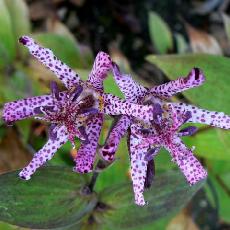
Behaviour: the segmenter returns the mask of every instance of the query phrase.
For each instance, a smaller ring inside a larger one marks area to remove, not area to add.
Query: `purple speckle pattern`
[[[55,74],[63,83],[66,87],[66,88],[70,88],[81,82],[81,80],[79,76],[68,66],[57,58],[50,49],[45,48],[37,44],[31,37],[27,36],[22,36],[19,40],[24,46],[28,48],[30,53]]]
[[[121,139],[126,133],[127,130],[131,123],[131,121],[130,117],[123,115],[116,123],[111,130],[111,131],[105,144],[102,148],[99,149],[99,153],[102,158],[107,161],[113,161],[114,159],[115,153],[117,149]]]
[[[205,82],[205,78],[203,72],[198,68],[193,68],[190,72],[187,77],[181,77],[176,80],[172,81],[169,82],[158,86],[154,86],[154,87],[150,89],[150,93],[158,97],[163,97],[168,98],[178,93],[192,88],[197,87],[201,85]]]
[[[5,122],[10,124],[18,120],[24,119],[35,115],[39,113],[39,111],[40,110],[36,109],[42,106],[50,106],[54,104],[53,97],[50,95],[45,95],[43,96],[38,96],[20,100],[15,101],[6,103],[4,106],[3,111],[3,116],[2,116]]]
[[[148,91],[147,89],[133,80],[130,75],[122,74],[120,71],[118,66],[114,63],[113,64],[113,75],[116,82],[122,92],[127,100],[130,102],[137,103],[139,102],[140,98],[144,97]]]
[[[131,125],[130,146],[130,150],[131,170],[131,175],[133,186],[135,201],[136,204],[142,206],[146,204],[143,194],[145,185],[147,170],[148,161],[145,160],[145,155],[148,149],[148,146],[144,146],[140,147],[141,139],[132,134],[133,132],[133,128],[135,128],[135,125]]]
[[[203,109],[201,109],[193,105],[189,105],[184,103],[168,103],[168,105],[172,106],[176,111],[179,114],[184,113],[184,111],[189,111],[191,114],[191,118],[189,118],[187,122],[197,123],[206,124],[212,126],[221,128],[226,129],[230,129],[230,116],[227,115],[222,112],[210,111]]]
[[[102,148],[100,148],[99,152],[103,159],[107,160],[108,161],[113,161],[114,159],[115,153],[117,149],[121,139],[126,133],[128,129],[132,122],[132,118],[130,116],[122,115],[120,119],[118,121],[113,127],[107,138],[106,142]],[[147,91],[148,90],[144,87],[140,85],[132,79],[130,75],[126,75],[121,73],[118,66],[114,63],[113,64],[113,75],[114,79],[122,92],[125,96],[126,100],[133,103],[138,103],[139,100],[146,95]],[[113,106],[111,106],[111,111],[113,108]]]
[[[109,55],[101,51],[101,52],[98,53],[95,59],[91,73],[89,74],[88,81],[89,82],[93,85],[94,88],[100,91],[103,90],[103,81],[107,76],[112,67],[112,63],[111,59]]]
[[[193,154],[191,150],[186,147],[182,141],[178,137],[174,137],[174,139],[170,145],[164,147],[171,153],[172,158],[173,156],[173,161],[177,164],[183,174],[190,185],[194,185],[195,184],[201,180],[207,177],[207,172]],[[181,153],[183,153],[182,157]]]
[[[153,122],[148,131],[143,132],[143,129],[139,129],[136,125],[135,129],[131,129],[131,132],[138,138],[139,144],[134,148],[139,149],[146,149],[153,148],[157,147],[157,153],[161,146],[169,151],[173,161],[176,163],[184,175],[189,184],[192,185],[203,179],[207,177],[207,173],[200,163],[193,155],[192,150],[188,149],[183,143],[180,138],[179,132],[179,128],[185,123],[188,116],[186,112],[182,114],[177,114],[174,108],[168,105],[167,112],[167,116],[162,117],[159,124]],[[143,192],[142,187],[138,191],[137,186],[133,188],[134,190],[135,197],[141,197],[141,203],[136,202],[139,206],[144,204],[142,197]],[[143,160],[147,160],[148,152],[146,152]],[[140,181],[141,179],[140,186],[143,182],[143,178],[139,177]],[[135,176],[131,178],[137,180]],[[132,160],[131,162],[131,168],[132,166]]]
[[[103,114],[98,114],[89,119],[86,126],[86,133],[88,137],[88,143],[85,144],[81,143],[81,146],[77,153],[75,160],[76,164],[75,168],[74,166],[74,171],[80,173],[87,173],[92,171],[93,169],[93,165],[95,158],[98,141],[100,134],[102,126],[103,120]]]
[[[122,115],[120,114],[131,116],[144,121],[148,121],[147,122],[153,119],[153,107],[151,106],[138,104],[130,103],[129,101],[123,100],[111,94],[104,94],[103,96],[105,105],[104,106],[104,113],[110,115]]]
[[[163,98],[169,98],[175,94],[183,91],[203,84],[205,80],[204,75],[201,70],[197,68],[193,68],[190,72],[187,77],[181,77],[178,79],[159,86],[156,86],[148,90],[132,80],[131,76],[127,75],[121,74],[116,64],[113,64],[113,70],[114,78],[126,98],[127,102],[132,102],[147,105],[152,105],[150,122],[139,114],[142,121],[138,119],[130,119],[132,117],[137,117],[134,111],[128,116],[126,116],[128,123],[126,122],[127,126],[118,122],[110,132],[105,144],[100,151],[103,158],[109,161],[114,159],[114,155],[120,140],[123,135],[119,134],[118,129],[123,127],[127,130],[131,126],[130,145],[130,149],[132,149],[131,160],[132,178],[136,204],[141,205],[145,204],[143,194],[144,188],[144,184],[147,174],[147,162],[152,161],[155,156],[162,147],[167,149],[170,153],[174,162],[177,164],[187,180],[189,184],[193,185],[207,176],[207,172],[193,155],[192,150],[188,149],[180,139],[181,136],[192,135],[198,130],[194,127],[190,127],[186,129],[180,130],[181,125],[188,122],[202,123],[222,128],[229,129],[230,120],[228,116],[222,113],[214,112],[203,110],[191,105],[187,105],[183,103],[166,103]],[[108,106],[107,110],[116,111],[116,102],[118,109],[124,109],[113,97],[107,99]],[[151,155],[151,150],[157,149],[156,154]],[[140,167],[139,171],[134,169]],[[105,150],[105,156],[102,155]],[[133,110],[128,107],[129,111]],[[137,157],[140,160],[136,161]]]
[[[36,153],[35,154],[32,160],[19,174],[20,178],[25,180],[29,180],[30,179],[32,174],[34,174],[36,170],[44,164],[53,157],[55,153],[68,139],[68,136],[65,127],[63,126],[56,130],[57,134],[57,138],[53,139],[49,139],[47,143],[45,144],[43,148]]]

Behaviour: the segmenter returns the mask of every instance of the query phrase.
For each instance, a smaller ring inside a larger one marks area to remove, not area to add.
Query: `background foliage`
[[[186,74],[194,66],[202,68],[207,78],[206,83],[199,88],[187,91],[172,100],[189,102],[211,110],[223,111],[230,114],[229,68],[230,64],[230,30],[229,5],[228,1],[182,1],[158,0],[130,1],[47,0],[27,0],[1,0],[0,5],[0,98],[1,108],[5,102],[49,92],[49,81],[57,78],[35,60],[27,52],[17,41],[20,35],[29,34],[42,44],[52,49],[59,58],[73,68],[85,79],[90,70],[94,57],[100,49],[109,53],[125,72],[131,72],[135,79],[147,86],[162,83]],[[18,179],[16,170],[26,165],[35,151],[42,147],[47,137],[47,127],[42,123],[31,120],[17,122],[13,127],[7,127],[1,120],[0,133],[0,183],[1,187],[0,202],[0,229],[16,229],[15,225],[22,229],[147,229],[228,229],[230,221],[230,199],[229,132],[199,125],[198,134],[184,139],[189,146],[196,146],[196,153],[209,172],[208,180],[193,187],[188,186],[181,175],[171,162],[167,152],[163,151],[156,158],[156,176],[153,186],[144,194],[150,205],[143,208],[137,207],[133,204],[133,197],[129,173],[129,162],[125,138],[121,143],[117,155],[117,161],[100,173],[93,193],[87,194],[83,188],[89,182],[91,175],[77,175],[72,172],[73,163],[72,158],[76,153],[68,143],[56,154],[54,158],[29,181],[25,182]],[[122,97],[121,93],[110,76],[105,82],[106,91]],[[101,144],[103,144],[112,120],[108,118],[105,123],[101,137]]]

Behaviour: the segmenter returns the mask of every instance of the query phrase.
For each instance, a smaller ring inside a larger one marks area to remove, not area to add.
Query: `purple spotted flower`
[[[81,173],[86,173],[92,171],[94,161],[99,137],[103,121],[103,114],[114,115],[126,114],[132,116],[145,120],[152,119],[152,107],[139,105],[122,100],[110,94],[103,93],[103,81],[112,67],[110,56],[103,52],[99,52],[96,58],[92,69],[86,82],[82,81],[78,75],[70,68],[56,57],[51,50],[41,47],[31,38],[27,36],[23,36],[19,40],[23,45],[29,49],[30,53],[49,69],[63,82],[67,90],[60,93],[56,83],[51,83],[51,95],[47,95],[34,97],[6,103],[3,110],[3,118],[7,124],[11,124],[15,121],[35,116],[37,118],[50,123],[49,134],[49,140],[42,149],[35,154],[32,160],[20,173],[21,178],[28,180],[34,172],[48,160],[50,160],[58,149],[69,140],[74,146],[74,138],[77,137],[81,140],[81,145],[79,150],[75,159],[76,164],[74,171]]]
[[[217,127],[226,129],[230,129],[230,117],[222,113],[209,111],[198,108],[194,106],[181,103],[173,103],[166,101],[175,94],[191,88],[196,87],[204,83],[205,78],[201,70],[197,68],[193,68],[187,77],[181,77],[176,80],[148,89],[138,84],[128,75],[121,74],[116,64],[113,64],[113,71],[116,82],[126,98],[131,102],[153,106],[153,119],[149,122],[138,122],[135,118],[125,115],[122,116],[114,126],[108,137],[104,146],[100,149],[100,153],[103,158],[108,161],[113,161],[115,153],[121,138],[125,135],[126,131],[129,130],[128,140],[131,165],[131,175],[136,204],[141,205],[145,204],[143,193],[145,188],[149,187],[153,178],[154,170],[153,159],[162,147],[168,150],[173,160],[178,166],[184,175],[189,184],[192,185],[207,177],[206,171],[192,153],[192,149],[188,149],[181,140],[181,136],[191,135],[195,133],[197,129],[193,125],[184,129],[179,129],[183,124],[189,122],[206,124]]]

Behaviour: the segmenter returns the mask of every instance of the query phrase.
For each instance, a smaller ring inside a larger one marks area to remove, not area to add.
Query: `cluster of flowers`
[[[76,164],[73,170],[79,173],[87,173],[92,171],[98,146],[98,142],[103,122],[104,115],[121,115],[109,134],[103,147],[98,150],[99,154],[104,160],[112,162],[115,158],[115,154],[121,138],[127,134],[127,140],[129,147],[129,155],[131,163],[131,175],[136,204],[141,205],[145,204],[143,193],[145,188],[150,187],[154,173],[154,158],[162,147],[168,150],[173,160],[181,170],[189,184],[193,185],[207,176],[207,172],[193,154],[191,150],[184,145],[180,137],[194,134],[197,129],[193,125],[180,130],[181,125],[189,122],[206,124],[225,129],[230,129],[230,117],[222,113],[209,111],[182,103],[172,103],[169,99],[175,94],[191,88],[199,86],[204,83],[205,78],[201,70],[197,68],[193,68],[187,77],[181,77],[176,80],[148,89],[134,81],[130,75],[122,74],[117,66],[105,52],[98,53],[87,81],[83,81],[74,71],[56,57],[51,50],[41,47],[31,37],[23,36],[18,40],[29,49],[30,53],[49,69],[61,80],[66,87],[65,91],[60,92],[56,83],[51,82],[51,94],[24,99],[6,103],[3,110],[3,119],[9,125],[16,121],[30,117],[34,117],[49,123],[49,139],[45,146],[35,154],[32,160],[19,174],[22,179],[29,180],[34,172],[48,160],[50,160],[58,149],[69,140],[75,148],[74,137],[81,139],[81,145],[74,160]],[[123,100],[111,94],[103,93],[103,82],[109,71],[112,71],[114,79],[125,97]]]

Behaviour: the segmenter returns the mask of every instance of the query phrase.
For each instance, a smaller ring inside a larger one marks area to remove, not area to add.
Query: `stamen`
[[[86,114],[87,112],[87,115],[94,115],[98,113],[99,111],[95,108],[84,108],[80,110],[79,114]]]
[[[157,154],[160,150],[160,147],[156,147],[151,149],[146,153],[146,154],[144,159],[147,161],[151,161]]]
[[[192,117],[192,113],[189,111],[187,111],[183,114],[184,118],[184,123],[185,123]]]
[[[59,101],[60,99],[58,86],[56,82],[55,81],[51,81],[50,88],[51,88],[51,92],[54,98]]]
[[[188,127],[187,127],[181,130],[178,134],[178,136],[181,136],[179,137],[184,136],[190,136],[195,134],[198,130],[198,128],[194,126],[190,126]]]
[[[155,174],[155,164],[153,159],[149,161],[147,165],[147,169],[146,176],[144,184],[144,188],[150,188],[152,184]]]
[[[153,106],[153,121],[157,124],[159,124],[161,122],[161,118],[163,113],[163,111],[160,104],[159,103],[155,103]]]
[[[83,138],[82,142],[85,144],[88,144],[89,142],[88,135],[87,134],[84,126],[80,126],[79,129],[79,131]]]
[[[57,129],[56,130],[57,126],[55,124],[51,124],[48,131],[49,135],[49,138],[52,140],[56,140],[57,138],[57,131],[56,133]]]
[[[83,87],[80,85],[79,85],[75,88],[74,92],[72,92],[71,96],[71,100],[74,101],[79,97],[83,90]]]
[[[41,106],[37,107],[34,108],[34,113],[37,114],[41,114],[42,113],[41,108]]]

